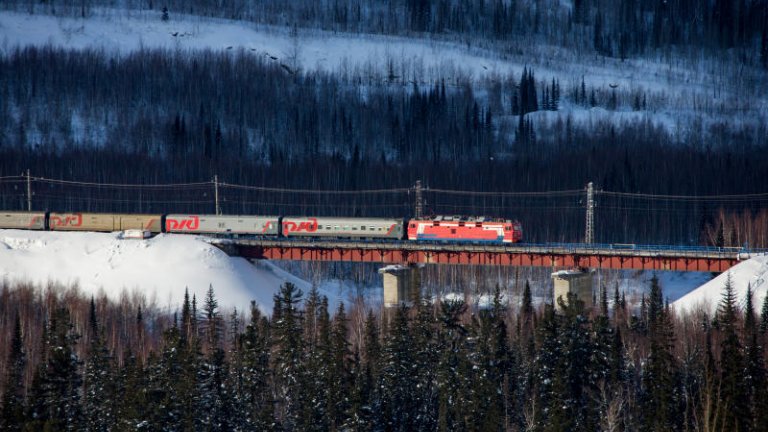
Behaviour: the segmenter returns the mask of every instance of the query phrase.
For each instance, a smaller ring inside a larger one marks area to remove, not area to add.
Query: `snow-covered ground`
[[[27,281],[43,285],[50,281],[69,285],[77,283],[83,293],[95,295],[102,290],[112,299],[118,299],[124,290],[141,292],[159,307],[174,309],[181,305],[185,288],[199,299],[203,298],[210,284],[213,288],[220,305],[226,308],[248,309],[251,300],[255,300],[263,312],[271,313],[274,295],[284,281],[291,281],[306,293],[311,288],[311,284],[288,273],[266,261],[253,264],[242,258],[231,258],[204,240],[194,236],[162,234],[148,240],[120,239],[120,233],[43,232],[15,230],[0,230],[0,278],[9,281]],[[320,287],[321,294],[328,296],[331,307],[346,299],[346,290],[329,285]]]
[[[755,311],[759,313],[762,304],[768,291],[768,256],[758,256],[740,263],[729,270],[671,304],[677,311],[683,313],[695,311],[699,309],[706,311],[711,315],[716,311],[718,303],[721,301],[727,279],[730,275],[732,284],[739,306],[743,308],[746,302],[746,296],[748,285],[752,287],[754,293],[753,304]]]

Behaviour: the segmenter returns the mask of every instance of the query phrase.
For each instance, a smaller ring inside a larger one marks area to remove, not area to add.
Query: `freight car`
[[[2,212],[0,215],[0,228],[39,230],[46,230],[46,213],[42,212]]]
[[[120,214],[86,213],[49,213],[47,218],[49,230],[64,231],[122,231],[132,229],[148,231],[155,233],[161,232],[162,222],[162,215]]]

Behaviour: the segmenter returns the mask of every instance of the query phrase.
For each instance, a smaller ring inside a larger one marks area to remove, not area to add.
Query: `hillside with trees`
[[[0,124],[0,173],[17,176],[21,166],[41,177],[108,183],[170,183],[206,181],[217,175],[228,183],[302,189],[342,190],[408,188],[418,179],[431,188],[508,192],[582,189],[589,180],[608,192],[639,192],[676,195],[725,195],[761,192],[768,161],[764,156],[765,126],[719,124],[695,134],[677,135],[647,119],[627,122],[577,122],[568,117],[534,124],[531,115],[558,109],[558,103],[580,104],[589,92],[586,87],[568,93],[555,79],[536,87],[535,71],[526,69],[520,77],[507,76],[503,108],[495,115],[481,86],[467,82],[459,89],[438,81],[431,85],[370,85],[320,72],[293,75],[269,61],[244,52],[191,54],[147,49],[119,57],[96,51],[70,51],[48,47],[16,49],[0,60],[0,115],[9,120]],[[630,198],[608,195],[597,205],[602,217],[597,239],[606,242],[702,244],[740,244],[726,220],[741,218],[759,220],[763,202],[637,203]],[[429,202],[434,213],[502,214],[523,220],[531,241],[577,241],[582,234],[583,207],[578,196],[546,201],[530,199],[472,199],[436,196]],[[224,211],[242,213],[298,213],[409,216],[412,197],[334,197],[334,202],[301,203],[283,196],[232,195]],[[174,204],[175,192],[160,193],[149,199],[119,191],[108,197],[83,195],[83,189],[69,190],[51,186],[36,193],[35,208],[54,210],[135,211],[210,211],[199,194]],[[21,209],[25,195],[12,184],[4,184],[3,208]],[[711,231],[725,228],[725,242],[715,242]],[[764,244],[755,237],[750,244]]]

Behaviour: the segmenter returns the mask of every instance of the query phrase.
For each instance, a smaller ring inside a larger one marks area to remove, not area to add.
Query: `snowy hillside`
[[[617,110],[608,110],[563,102],[558,113],[538,112],[535,116],[548,123],[569,115],[576,124],[592,124],[604,120],[620,123],[647,119],[673,133],[685,132],[693,121],[702,121],[705,126],[730,119],[734,107],[739,106],[740,123],[760,125],[768,109],[768,100],[731,78],[715,60],[700,59],[695,68],[673,60],[624,60],[585,56],[554,46],[541,45],[520,47],[518,52],[499,53],[458,44],[424,39],[324,32],[317,30],[303,30],[293,33],[287,28],[260,26],[242,22],[175,14],[165,23],[157,11],[101,10],[86,20],[0,11],[0,54],[16,47],[49,45],[77,49],[89,48],[124,53],[145,48],[184,50],[242,51],[273,61],[291,71],[331,71],[344,79],[376,85],[396,85],[429,84],[444,80],[448,86],[470,82],[492,87],[510,77],[518,80],[524,67],[532,68],[543,83],[558,78],[564,90],[580,88],[582,78],[588,89],[594,90],[598,99],[603,101],[619,93]],[[633,97],[647,95],[647,107],[632,109]],[[743,83],[760,81],[759,74],[753,79],[744,79]],[[496,100],[500,95],[488,93],[489,100]],[[750,102],[743,102],[744,95],[752,95]]]
[[[184,287],[201,299],[211,284],[222,307],[236,307],[240,310],[247,308],[251,300],[255,300],[266,314],[271,312],[273,302],[272,297],[284,281],[291,281],[306,293],[310,289],[310,284],[266,262],[254,265],[241,258],[230,258],[220,250],[201,239],[192,236],[165,234],[146,240],[121,239],[119,233],[87,233],[39,232],[15,230],[0,230],[0,279],[11,281],[31,281],[41,285],[51,281],[68,284],[77,283],[83,292],[90,294],[104,290],[110,298],[117,299],[123,290],[143,292],[148,300],[154,300],[159,307],[176,308],[183,301]],[[341,290],[320,290],[329,297],[330,305],[337,304],[341,297]]]
[[[738,303],[743,308],[745,304],[747,286],[751,285],[754,292],[753,304],[757,313],[768,291],[768,256],[759,256],[743,262],[731,268],[729,272],[723,273],[712,280],[674,302],[672,306],[679,312],[691,312],[700,308],[707,311],[711,314],[714,313],[721,299],[728,275],[730,275]]]

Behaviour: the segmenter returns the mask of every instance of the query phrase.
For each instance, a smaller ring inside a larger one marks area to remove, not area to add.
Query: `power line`
[[[394,204],[342,204],[338,203],[318,204],[313,204],[290,202],[275,202],[253,201],[245,201],[237,200],[232,202],[236,205],[245,204],[249,204],[265,206],[282,206],[289,207],[287,206],[300,207],[327,207],[350,208],[402,208],[410,206],[406,203]]]
[[[165,188],[169,189],[190,188],[194,187],[211,186],[213,182],[184,183],[158,184],[130,184],[104,183],[77,181],[72,181],[56,179],[51,179],[39,177],[30,177],[33,181],[42,183],[86,187],[109,188],[120,188],[135,189],[148,188],[161,189]]]
[[[56,195],[44,194],[36,194],[35,198],[43,198],[53,202],[76,202],[80,201],[106,203],[125,203],[148,204],[210,204],[211,200],[155,200],[130,198],[122,199],[116,198],[80,197],[64,197]],[[20,197],[24,197],[27,195],[17,195]]]
[[[741,201],[768,200],[768,193],[759,193],[735,195],[671,195],[655,194],[633,193],[620,192],[600,191],[596,191],[595,193],[603,196],[650,200],[665,201],[695,202],[710,201],[719,201],[726,202],[728,201],[737,202]]]
[[[220,183],[219,187],[226,188],[264,192],[287,193],[318,194],[385,194],[404,193],[410,191],[410,188],[375,189],[367,190],[323,190],[301,189],[295,189],[279,188],[252,186],[226,183]]]
[[[32,182],[53,185],[80,187],[126,189],[172,189],[215,188],[217,181],[178,183],[153,183],[143,184],[90,182],[27,176],[0,176],[0,183],[8,184],[23,183],[29,178]],[[596,196],[650,201],[671,202],[721,202],[726,203],[752,201],[768,201],[768,192],[743,194],[699,195],[675,195],[621,192],[615,192],[600,190],[593,192]],[[218,182],[218,187],[236,190],[272,193],[295,194],[338,195],[400,194],[415,191],[412,187],[403,188],[344,190],[296,189],[275,187],[257,186]],[[423,188],[422,193],[482,197],[555,198],[580,197],[585,193],[583,189],[537,191],[483,191],[461,190],[434,188]]]
[[[552,191],[530,192],[496,192],[474,191],[449,190],[447,189],[431,189],[423,189],[424,193],[430,192],[435,193],[439,193],[451,195],[463,195],[486,196],[526,197],[560,197],[577,196],[583,194],[583,189],[573,190]]]

